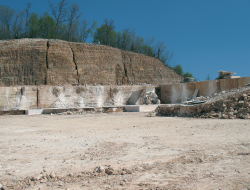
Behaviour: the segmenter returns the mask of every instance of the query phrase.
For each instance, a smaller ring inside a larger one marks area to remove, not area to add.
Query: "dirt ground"
[[[72,115],[0,116],[0,183],[3,189],[34,189],[38,190],[57,189],[180,189],[250,189],[250,120],[204,119],[168,117],[147,117],[145,113],[122,113],[102,114]]]

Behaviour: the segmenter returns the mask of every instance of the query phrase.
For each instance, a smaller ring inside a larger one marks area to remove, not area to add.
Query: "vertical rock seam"
[[[128,77],[127,69],[126,66],[125,62],[123,62],[124,72],[124,77],[125,75],[123,82],[122,80],[122,84],[127,84],[129,80]]]
[[[39,96],[39,92],[38,87],[36,91],[37,91],[37,107],[38,109]]]
[[[49,40],[47,40],[47,44],[45,45],[47,45],[46,56],[46,67],[45,80],[45,85],[47,85],[47,81],[48,71],[48,54],[49,44]]]
[[[74,52],[70,44],[69,45],[73,55],[73,61],[75,65],[75,68],[77,73],[78,81],[78,85],[80,83],[79,80],[78,68],[76,63],[75,56]]]
[[[127,70],[125,62],[123,62],[124,70],[125,77],[128,77],[127,72]]]

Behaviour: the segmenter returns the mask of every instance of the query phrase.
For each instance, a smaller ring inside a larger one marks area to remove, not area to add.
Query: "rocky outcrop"
[[[30,85],[85,84],[108,84],[112,85],[135,84],[139,84],[143,83],[159,85],[160,84],[177,83],[181,81],[182,77],[177,74],[157,59],[140,54],[120,50],[112,47],[94,44],[78,43],[74,43],[58,40],[34,39],[21,39],[19,40],[14,40],[0,41],[0,86],[21,85]]]

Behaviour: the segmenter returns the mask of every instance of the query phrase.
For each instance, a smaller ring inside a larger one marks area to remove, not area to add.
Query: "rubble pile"
[[[41,173],[34,176],[29,176],[23,179],[24,180],[17,181],[13,180],[12,182],[8,182],[8,181],[2,184],[0,184],[0,190],[15,189],[25,189],[30,188],[34,189],[34,187],[40,184],[47,184],[47,186],[56,186],[60,189],[68,189],[70,188],[65,188],[70,184],[75,183],[79,183],[84,181],[89,184],[89,180],[96,178],[99,178],[103,176],[116,176],[118,181],[121,186],[125,185],[127,183],[131,182],[131,174],[136,170],[123,167],[121,168],[115,168],[109,165],[105,165],[104,167],[100,166],[97,166],[92,172],[90,171],[84,171],[76,173],[71,173],[63,174],[53,172],[49,173],[44,169]]]
[[[138,101],[140,101],[135,104],[140,105],[145,105],[156,104],[160,104],[160,100],[158,98],[157,94],[154,92],[147,92],[144,90],[141,95]]]
[[[107,113],[111,113],[122,112],[124,111],[124,107],[96,107],[92,108],[74,108],[70,109],[67,111],[59,113],[51,113],[51,115],[83,115],[90,114]]]
[[[216,93],[209,97],[198,97],[201,99],[206,101],[206,103],[193,105],[187,105],[179,104],[162,106],[158,107],[155,111],[156,115],[167,116],[182,116],[186,117],[209,118],[214,118],[233,119],[237,118],[246,119],[250,119],[250,87],[246,87],[244,88],[234,89],[230,91],[223,91],[219,93]]]

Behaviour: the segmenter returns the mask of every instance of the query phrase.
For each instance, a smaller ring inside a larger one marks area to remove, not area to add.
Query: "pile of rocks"
[[[139,100],[140,101],[135,104],[142,105],[148,105],[155,104],[159,104],[162,102],[158,99],[158,95],[154,92],[149,92],[143,91],[139,99]]]
[[[184,105],[180,104],[161,106],[154,111],[157,112],[156,115],[167,116],[182,116],[187,117],[210,118],[215,118],[232,119],[239,118],[246,119],[250,119],[250,90],[249,86],[244,88],[236,89],[229,91],[223,91],[219,93],[213,95],[209,97],[199,97],[202,99],[207,99],[206,103],[194,105]]]
[[[95,107],[91,108],[74,108],[70,109],[67,111],[60,113],[50,114],[53,115],[83,115],[90,114],[107,113],[111,113],[122,112],[124,111],[124,107]]]

